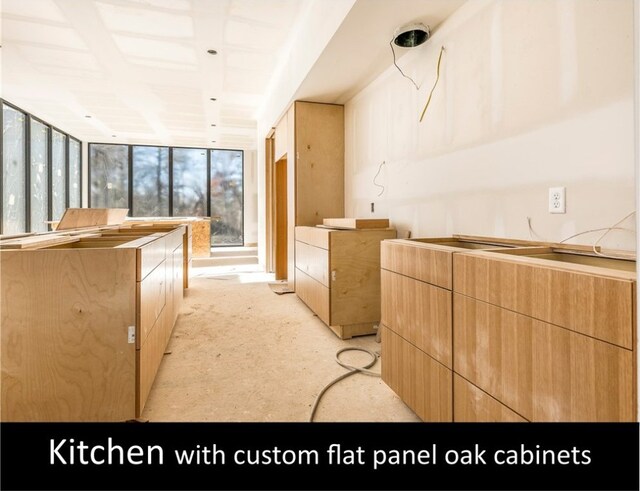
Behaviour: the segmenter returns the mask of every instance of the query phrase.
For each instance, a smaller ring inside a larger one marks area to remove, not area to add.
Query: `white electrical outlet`
[[[562,214],[566,213],[566,191],[565,187],[553,187],[549,189],[549,212],[555,214]]]

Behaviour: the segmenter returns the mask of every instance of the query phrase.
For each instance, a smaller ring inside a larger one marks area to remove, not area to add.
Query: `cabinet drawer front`
[[[532,420],[532,372],[533,368],[532,337],[532,325],[535,320],[455,293],[453,300],[454,312],[453,328],[454,352],[454,371],[459,374],[526,418]]]
[[[136,412],[136,417],[140,417],[153,384],[157,372],[165,351],[167,338],[166,334],[167,326],[170,321],[166,315],[161,315],[157,320],[150,332],[146,341],[142,347],[136,351],[138,371],[137,383]]]
[[[165,236],[166,244],[166,250],[170,252],[174,250],[178,247],[183,244],[183,240],[184,240],[186,228],[185,226],[180,226],[176,228],[176,229]]]
[[[382,379],[423,421],[440,422],[452,422],[452,371],[448,369],[389,329],[385,326],[381,326],[382,332],[381,358],[382,368]]]
[[[382,312],[381,323],[423,351],[448,367],[452,368],[452,295],[451,291],[391,272],[382,269],[382,277],[381,281],[382,289]]]
[[[144,345],[146,339],[161,313],[166,303],[166,261],[164,261],[155,269],[142,281],[138,283],[138,303],[139,331],[136,337],[136,346],[139,348]]]
[[[388,270],[451,290],[452,286],[452,253],[418,246],[407,245],[389,241],[384,241],[381,245],[381,268]]]
[[[527,420],[458,375],[454,373],[453,399],[454,415],[454,422],[527,422]]]
[[[633,282],[581,273],[463,254],[456,254],[454,258],[454,288],[456,292],[553,324],[630,349],[632,348],[633,312]]]
[[[295,240],[317,247],[324,249],[329,249],[329,236],[332,230],[315,227],[299,226],[295,228]]]
[[[534,421],[632,421],[635,417],[635,408],[633,366],[633,352],[577,333],[456,294],[454,298],[454,370],[468,380],[527,419]]]
[[[140,281],[147,277],[165,258],[166,254],[166,244],[165,237],[158,237],[158,238],[137,249],[138,260],[137,275],[137,281]]]
[[[329,288],[329,251],[324,249],[309,245],[304,242],[296,241],[295,258],[295,262],[296,268],[324,285]]]
[[[329,296],[329,289],[300,270],[296,269],[295,284],[295,291],[298,296],[325,324],[330,325]]]

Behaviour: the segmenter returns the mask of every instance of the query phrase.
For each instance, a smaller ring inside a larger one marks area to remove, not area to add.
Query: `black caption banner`
[[[639,424],[417,424],[395,423],[86,423],[55,424],[42,423],[3,423],[0,427],[1,451],[1,489],[151,489],[166,490],[219,489],[362,489],[575,490],[637,490],[639,485]]]

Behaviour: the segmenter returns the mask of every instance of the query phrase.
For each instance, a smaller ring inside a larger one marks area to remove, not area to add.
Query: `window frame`
[[[244,218],[245,214],[245,200],[246,196],[245,183],[245,153],[244,149],[228,148],[173,146],[150,144],[119,143],[94,141],[96,142],[87,142],[87,156],[88,160],[87,171],[88,193],[88,207],[91,208],[91,150],[91,145],[110,145],[128,147],[128,170],[129,180],[128,207],[129,209],[128,216],[133,218],[133,181],[134,177],[133,170],[133,147],[142,147],[167,148],[169,152],[168,155],[169,177],[168,194],[169,218],[174,216],[173,190],[174,186],[174,149],[202,150],[206,152],[207,169],[206,170],[206,216],[211,219],[211,151],[221,151],[240,152],[242,156],[242,189],[243,193],[242,206],[242,244],[226,245],[218,245],[214,247],[237,247],[245,245],[245,235],[244,230],[245,222]]]
[[[36,121],[48,128],[47,145],[47,159],[46,163],[47,171],[47,220],[52,221],[52,139],[54,130],[65,136],[65,174],[64,178],[65,194],[65,208],[69,207],[69,155],[70,151],[69,144],[71,138],[79,143],[80,153],[79,165],[80,193],[80,201],[82,205],[83,177],[82,140],[74,136],[41,118],[0,97],[0,105],[5,105],[16,111],[20,112],[25,116],[24,129],[25,139],[24,143],[25,161],[25,222],[24,233],[32,233],[31,217],[31,122]],[[2,182],[4,170],[4,138],[0,142],[0,182]],[[4,201],[3,189],[0,189],[0,234],[4,233],[3,213]],[[4,130],[4,119],[3,114],[0,110],[0,124]]]

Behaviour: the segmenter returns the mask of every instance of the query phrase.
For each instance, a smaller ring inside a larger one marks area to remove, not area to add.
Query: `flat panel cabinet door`
[[[183,246],[179,246],[173,253],[173,320],[172,325],[175,323],[182,307],[184,293],[183,286],[183,276],[184,272],[183,267]]]

